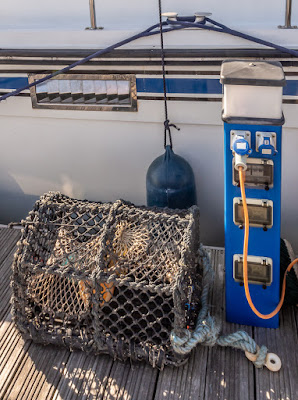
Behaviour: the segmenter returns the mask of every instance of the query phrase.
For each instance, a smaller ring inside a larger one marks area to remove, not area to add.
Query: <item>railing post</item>
[[[283,29],[297,29],[298,27],[296,26],[292,26],[291,23],[292,5],[292,0],[286,0],[285,20],[285,25],[279,25],[278,28]]]
[[[96,24],[96,15],[95,4],[94,0],[89,0],[90,17],[91,27],[90,27],[85,28],[88,30],[92,30],[103,29],[103,27],[97,27]]]

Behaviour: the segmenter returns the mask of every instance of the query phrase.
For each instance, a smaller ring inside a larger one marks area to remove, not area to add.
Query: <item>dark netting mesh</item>
[[[13,267],[13,311],[15,321],[24,335],[40,343],[54,343],[97,353],[108,353],[119,359],[147,360],[154,366],[161,368],[166,364],[180,365],[186,358],[173,352],[170,340],[170,332],[178,335],[186,328],[192,330],[200,307],[201,283],[201,270],[196,260],[199,243],[199,213],[196,207],[182,211],[161,210],[137,206],[121,201],[109,204],[74,200],[59,193],[50,193],[41,197],[23,224],[22,236],[18,246]]]

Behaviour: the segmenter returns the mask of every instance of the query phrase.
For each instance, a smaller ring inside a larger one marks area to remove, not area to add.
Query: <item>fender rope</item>
[[[164,42],[163,38],[162,19],[162,9],[161,0],[158,0],[159,10],[159,27],[160,31],[161,53],[162,69],[163,83],[164,105],[165,118],[164,125],[164,148],[166,148],[167,144],[167,136],[168,136],[171,149],[173,148],[172,141],[172,136],[170,127],[173,127],[179,131],[180,129],[174,124],[170,123],[168,116],[167,97],[166,82],[165,61]]]
[[[227,335],[220,336],[220,332],[221,328],[218,322],[209,314],[208,297],[209,288],[213,281],[213,271],[211,266],[209,257],[205,249],[200,245],[198,256],[198,260],[203,267],[203,287],[201,301],[202,307],[197,320],[196,326],[193,333],[186,329],[183,332],[181,336],[175,335],[172,331],[171,336],[171,341],[174,351],[180,354],[187,354],[198,344],[210,346],[219,345],[225,347],[231,347],[245,351],[256,355],[255,360],[253,363],[257,368],[262,368],[266,363],[266,359],[268,351],[266,346],[263,346],[259,349],[255,341],[244,331],[240,331]]]

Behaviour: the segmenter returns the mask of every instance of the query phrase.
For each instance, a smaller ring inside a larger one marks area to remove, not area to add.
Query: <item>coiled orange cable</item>
[[[248,272],[247,261],[248,251],[249,229],[249,222],[248,209],[246,199],[244,183],[245,181],[245,172],[243,167],[239,167],[239,175],[240,185],[244,215],[244,221],[245,231],[244,235],[243,258],[243,272],[245,295],[250,307],[257,316],[262,319],[270,319],[276,315],[280,310],[283,304],[285,295],[286,285],[286,278],[287,274],[298,261],[298,258],[292,261],[287,268],[284,275],[282,287],[281,298],[275,310],[268,314],[263,314],[258,311],[254,305],[251,298],[248,283]]]

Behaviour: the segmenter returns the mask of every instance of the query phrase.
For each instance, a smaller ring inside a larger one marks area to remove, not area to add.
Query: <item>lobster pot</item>
[[[50,193],[41,197],[23,224],[22,234],[14,260],[12,281],[13,293],[12,299],[14,320],[25,337],[44,344],[51,343],[95,353],[107,353],[118,359],[144,360],[161,369],[165,364],[180,365],[186,358],[173,351],[170,338],[171,333],[181,335],[184,330],[193,328],[200,308],[201,284],[201,266],[195,263],[199,244],[199,214],[197,206],[181,211],[165,210],[140,207],[121,201],[106,204],[75,200],[58,193]]]

